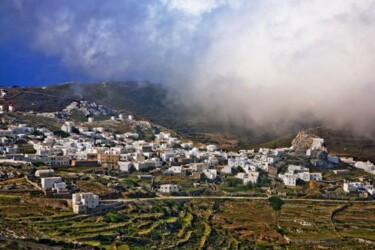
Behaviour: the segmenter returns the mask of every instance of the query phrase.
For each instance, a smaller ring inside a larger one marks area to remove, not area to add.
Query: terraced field
[[[283,206],[280,212],[279,225],[284,231],[289,238],[293,241],[319,241],[340,239],[339,235],[335,231],[331,222],[331,213],[340,206],[340,204],[324,202],[326,203],[306,202],[286,202]]]
[[[134,201],[122,204],[108,212],[84,215],[73,214],[64,202],[50,199],[9,196],[0,196],[0,226],[1,232],[5,232],[7,237],[25,237],[30,240],[43,239],[49,244],[64,244],[67,249],[85,247],[111,249],[263,249],[275,248],[284,249],[316,249],[322,247],[344,249],[370,249],[375,245],[367,245],[354,240],[358,238],[374,241],[373,231],[375,226],[374,205],[366,204],[347,204],[328,202],[286,201],[279,212],[272,208],[267,200],[246,200],[204,199]]]
[[[294,201],[292,202],[286,202],[281,209],[278,220],[279,225],[282,232],[289,240],[296,249],[313,249],[312,246],[343,249],[375,249],[375,205],[359,203],[351,204],[341,204],[330,202],[316,202]]]
[[[333,218],[334,223],[337,231],[342,237],[349,238],[359,238],[361,239],[375,241],[375,204],[365,204],[367,205],[359,204],[352,204],[337,213]]]

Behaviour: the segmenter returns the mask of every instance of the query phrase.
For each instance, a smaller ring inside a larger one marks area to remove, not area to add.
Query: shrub
[[[268,202],[269,200],[270,204],[275,211],[279,211],[284,203],[284,201],[278,197],[277,196],[273,196],[269,198],[268,197]]]
[[[117,223],[127,221],[128,219],[124,213],[118,212],[110,212],[104,216],[104,218],[105,222],[110,223]]]
[[[243,181],[241,179],[233,177],[229,177],[225,179],[225,182],[228,187],[237,187],[243,185]]]

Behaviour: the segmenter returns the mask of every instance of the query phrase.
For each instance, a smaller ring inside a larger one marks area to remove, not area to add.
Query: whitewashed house
[[[94,194],[90,192],[86,192],[88,193],[77,193],[72,195],[72,200],[73,212],[78,214],[79,213],[86,213],[89,211],[87,210],[93,209],[99,206],[99,196]]]
[[[62,177],[44,177],[46,178],[41,178],[41,185],[44,190],[49,190],[53,188],[55,183],[59,183],[63,182],[61,178]]]
[[[164,193],[175,193],[179,192],[178,186],[176,185],[168,184],[164,184],[160,186],[159,191],[159,192]]]
[[[133,168],[133,163],[129,161],[119,161],[118,163],[120,171],[124,172],[128,172],[132,170],[131,169]]]

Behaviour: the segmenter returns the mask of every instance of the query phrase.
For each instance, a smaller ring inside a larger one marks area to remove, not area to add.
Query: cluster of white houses
[[[309,168],[307,168],[300,166],[294,165],[290,165],[288,166],[288,170],[287,172],[283,174],[279,174],[279,178],[283,179],[284,184],[288,186],[296,186],[297,184],[297,180],[300,179],[307,182],[310,181],[321,181],[322,179],[322,174],[317,172],[313,173],[309,173]]]
[[[343,157],[339,159],[344,162],[349,164],[350,165],[359,169],[361,169],[369,173],[374,174],[375,174],[375,166],[372,162],[368,161],[367,162],[359,161],[354,161],[353,158],[347,158]]]
[[[362,182],[344,182],[343,186],[343,190],[348,193],[358,192],[363,191],[361,192],[366,192],[370,195],[375,195],[375,189],[373,185],[369,184],[365,184]]]
[[[275,164],[285,160],[292,148],[280,148],[276,149],[260,148],[257,153],[253,150],[241,150],[237,152],[226,152],[218,149],[217,145],[210,145],[200,148],[194,147],[193,143],[183,143],[177,138],[168,133],[161,132],[155,135],[155,140],[148,142],[139,139],[139,134],[133,132],[121,133],[108,132],[105,128],[101,127],[90,128],[86,126],[76,126],[73,122],[67,121],[60,128],[70,135],[65,138],[45,128],[39,128],[35,129],[24,124],[9,127],[8,129],[0,130],[0,150],[3,154],[0,158],[0,162],[5,162],[42,163],[49,167],[54,168],[65,166],[75,166],[73,167],[102,165],[118,168],[121,172],[144,171],[156,169],[163,170],[162,175],[179,175],[183,177],[189,177],[195,180],[215,180],[221,176],[234,176],[243,181],[243,184],[257,183],[261,172],[274,172],[274,176],[281,178],[286,186],[296,186],[298,178],[304,181],[322,181],[322,173],[311,173],[307,167],[293,165],[289,165],[286,173],[277,175]],[[67,192],[67,184],[59,177],[53,177],[53,170],[38,170],[35,175],[41,179],[41,187],[45,190],[49,190],[59,193]],[[79,193],[73,195],[73,211],[81,213],[99,206],[99,197],[90,193]],[[371,173],[375,173],[374,163],[366,162],[356,162],[351,159],[340,159]],[[324,141],[322,138],[314,138],[311,147],[307,150],[306,155],[311,156],[315,150],[322,150]],[[14,142],[20,139],[27,140],[27,144],[36,152],[23,154]],[[164,193],[179,193],[178,185],[166,184],[159,187],[158,191]],[[352,191],[357,185],[348,183],[343,189]],[[338,162],[338,157],[330,156],[329,161]],[[119,120],[124,119],[120,115]]]

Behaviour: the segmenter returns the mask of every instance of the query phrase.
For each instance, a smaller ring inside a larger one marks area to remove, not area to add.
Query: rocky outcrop
[[[317,138],[318,136],[315,135],[307,132],[305,131],[301,131],[303,132],[299,132],[292,142],[292,146],[295,151],[299,152],[303,151],[304,152],[310,148],[312,148],[311,147],[313,143],[313,138]]]
[[[316,159],[311,160],[311,163],[317,167],[323,169],[329,169],[335,167],[335,164],[329,161],[328,158],[328,152],[324,150],[323,150],[319,152],[318,151]]]

